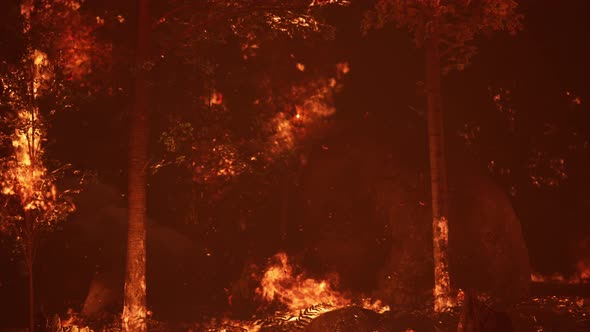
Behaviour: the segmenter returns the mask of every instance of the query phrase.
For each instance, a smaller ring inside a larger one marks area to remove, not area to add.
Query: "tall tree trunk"
[[[34,331],[35,324],[34,299],[34,295],[33,272],[33,266],[32,262],[26,262],[28,275],[28,280],[29,302],[29,331],[32,332]]]
[[[24,259],[27,271],[28,284],[29,328],[30,332],[34,332],[35,322],[35,314],[34,291],[34,277],[33,273],[34,253],[34,241],[33,235],[34,226],[30,210],[24,210],[24,222],[23,247]]]
[[[281,198],[280,221],[279,234],[282,242],[284,244],[287,238],[289,219],[289,195],[291,179],[290,174],[288,170],[286,170],[282,180],[283,180],[281,191]]]
[[[441,72],[439,48],[439,41],[435,31],[431,31],[425,45],[426,59],[426,76],[428,112],[427,117],[428,127],[432,206],[433,228],[434,285],[434,312],[440,312],[445,308],[453,305],[453,300],[451,296],[450,279],[448,268],[449,264],[448,249],[448,188],[446,168],[441,91]]]
[[[149,37],[150,33],[149,18],[149,0],[138,0],[138,36],[136,54],[136,61],[137,71],[135,81],[135,97],[130,120],[128,192],[128,233],[126,274],[124,294],[124,305],[122,317],[123,331],[142,332],[147,331],[146,284],[146,175],[148,147],[148,105],[147,74],[144,66],[149,56]]]

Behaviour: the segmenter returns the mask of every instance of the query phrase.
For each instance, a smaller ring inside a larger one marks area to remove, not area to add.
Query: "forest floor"
[[[427,309],[404,312],[393,310],[379,314],[359,307],[349,307],[334,309],[326,306],[318,305],[295,314],[273,314],[266,317],[253,318],[249,321],[237,321],[218,319],[207,322],[175,323],[149,320],[149,331],[160,332],[279,332],[299,331],[308,332],[445,332],[456,331],[460,316],[460,308],[436,317]],[[590,283],[573,285],[563,284],[542,284],[538,283],[533,285],[533,296],[523,302],[506,308],[500,313],[509,320],[513,332],[575,332],[590,331]],[[91,331],[100,332],[120,331],[118,327],[113,325],[107,326],[93,326]],[[70,327],[61,330],[53,328],[51,332],[87,331],[89,330],[77,330]],[[511,330],[504,327],[500,328],[496,326],[482,331],[495,331],[502,332]]]

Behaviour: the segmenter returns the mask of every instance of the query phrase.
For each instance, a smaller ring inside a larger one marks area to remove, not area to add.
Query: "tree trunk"
[[[289,200],[290,180],[291,180],[289,171],[286,170],[283,178],[281,198],[280,223],[280,229],[279,229],[281,241],[285,242],[287,238],[288,227],[289,219]]]
[[[149,13],[148,8],[149,0],[138,0],[138,36],[136,54],[135,97],[130,120],[128,192],[128,233],[126,274],[124,294],[124,305],[122,317],[123,331],[142,332],[147,331],[146,284],[146,175],[148,147],[148,107],[147,74],[144,66],[149,56]]]
[[[29,326],[29,331],[33,332],[35,325],[35,314],[34,291],[34,278],[33,273],[34,251],[34,240],[33,236],[34,226],[30,210],[24,210],[24,229],[22,247],[27,272],[28,284]]]
[[[434,281],[434,309],[437,313],[454,304],[451,295],[450,280],[448,268],[448,189],[444,145],[443,116],[441,94],[441,71],[438,36],[435,31],[431,31],[425,45],[426,59],[426,77],[428,113],[427,113],[431,186],[432,201],[433,233]]]
[[[34,295],[33,272],[33,266],[32,261],[28,261],[28,258],[26,264],[27,265],[28,279],[29,306],[29,331],[32,332],[34,331],[35,323],[35,314],[34,310],[35,306],[34,301]]]

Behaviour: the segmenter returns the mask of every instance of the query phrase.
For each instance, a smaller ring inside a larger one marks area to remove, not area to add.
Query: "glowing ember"
[[[208,106],[217,105],[222,105],[223,103],[223,94],[220,92],[216,90],[212,90],[214,91],[211,91],[208,102]]]
[[[306,308],[314,305],[323,303],[335,306],[344,306],[348,305],[352,302],[336,290],[335,291],[330,283],[325,280],[320,281],[309,278],[305,278],[301,275],[294,275],[293,268],[288,262],[288,258],[286,254],[281,252],[273,256],[279,263],[268,268],[263,277],[260,288],[257,289],[257,293],[267,300],[271,301],[275,299],[287,305],[290,310],[298,310]]]

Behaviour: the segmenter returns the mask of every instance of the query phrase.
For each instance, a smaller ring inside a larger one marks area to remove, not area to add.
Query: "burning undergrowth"
[[[350,293],[338,291],[338,276],[333,274],[322,280],[315,279],[307,276],[304,272],[299,272],[297,268],[290,263],[288,255],[283,252],[279,252],[271,258],[260,278],[259,286],[255,290],[255,300],[260,304],[256,314],[250,320],[236,320],[230,319],[214,320],[209,323],[206,330],[211,332],[218,331],[254,331],[277,330],[286,331],[292,329],[300,329],[306,326],[315,318],[321,315],[338,309],[355,306],[379,313],[389,311],[389,307],[382,304],[380,300],[374,301],[368,298],[359,297],[355,298]]]
[[[279,252],[268,259],[266,263],[261,265],[248,264],[246,270],[251,283],[251,293],[249,298],[243,300],[256,308],[255,313],[239,316],[243,309],[233,291],[228,290],[227,299],[229,312],[222,314],[210,312],[216,317],[185,323],[173,323],[150,318],[148,322],[151,331],[264,332],[276,331],[280,332],[293,331],[317,332],[330,331],[371,331],[376,332],[411,331],[430,331],[436,328],[442,331],[455,330],[465,308],[460,306],[442,315],[435,315],[432,311],[432,302],[425,303],[423,308],[409,310],[398,307],[392,310],[380,302],[358,296],[340,289],[337,275],[328,275],[321,278],[316,275],[312,276],[300,267],[295,257],[291,259],[285,252]],[[539,331],[558,326],[567,326],[569,330],[590,327],[590,298],[585,297],[577,289],[574,295],[548,295],[532,297],[525,301],[509,307],[497,307],[493,296],[482,294],[476,294],[478,310],[485,313],[485,322],[497,327],[500,322],[505,322],[516,331]],[[84,327],[87,323],[70,314],[61,321],[62,328],[73,324]],[[114,324],[95,326],[95,331],[120,331],[118,316]],[[457,296],[458,303],[464,303],[464,294],[461,290]]]
[[[264,299],[268,301],[278,301],[286,305],[289,310],[297,310],[309,307],[316,304],[327,303],[336,306],[343,306],[350,305],[351,301],[343,294],[335,290],[335,287],[338,283],[337,277],[332,276],[326,280],[316,280],[311,278],[307,278],[302,274],[296,274],[293,267],[289,263],[287,254],[282,252],[275,255],[273,258],[274,263],[265,271],[259,287],[255,292]]]
[[[579,285],[581,284],[590,285],[590,238],[585,238],[574,244],[572,252],[573,252],[576,260],[571,269],[569,274],[557,273],[548,274],[534,273],[531,274],[531,281],[535,283],[565,284],[574,285]]]

